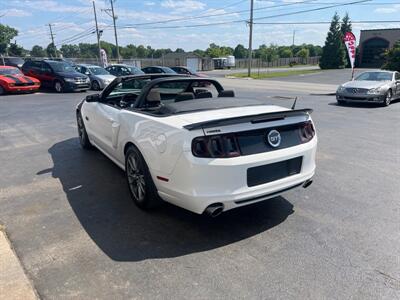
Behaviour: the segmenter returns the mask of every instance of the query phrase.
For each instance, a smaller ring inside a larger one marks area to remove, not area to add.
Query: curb
[[[0,224],[0,294],[2,299],[36,300],[40,299],[37,292],[34,288],[13,248],[11,243],[6,234],[5,226]]]

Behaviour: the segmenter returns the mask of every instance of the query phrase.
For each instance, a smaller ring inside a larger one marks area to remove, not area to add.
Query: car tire
[[[345,105],[346,103],[346,101],[341,100],[337,100],[338,105]]]
[[[0,87],[0,95],[4,95],[5,94],[5,90],[1,85]]]
[[[155,208],[160,205],[161,199],[158,194],[157,189],[153,181],[148,167],[143,157],[138,149],[134,146],[130,146],[126,152],[125,159],[125,171],[128,185],[131,197],[136,206],[144,210],[150,210]]]
[[[92,89],[93,90],[97,91],[101,89],[100,86],[100,85],[96,80],[92,82],[92,87],[91,85]]]
[[[57,93],[62,93],[64,89],[63,86],[62,82],[58,80],[55,80],[53,85],[54,89]]]
[[[91,144],[87,134],[83,119],[81,113],[82,112],[77,112],[77,121],[78,133],[80,144],[83,149],[88,150],[93,148],[92,144]]]
[[[392,100],[393,96],[392,90],[390,89],[389,89],[385,96],[384,100],[383,101],[382,106],[389,106]]]

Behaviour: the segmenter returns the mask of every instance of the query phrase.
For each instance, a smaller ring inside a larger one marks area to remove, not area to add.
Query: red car
[[[34,78],[26,76],[21,72],[18,68],[10,66],[0,66],[0,95],[7,93],[16,92],[36,92],[40,87],[40,81]]]

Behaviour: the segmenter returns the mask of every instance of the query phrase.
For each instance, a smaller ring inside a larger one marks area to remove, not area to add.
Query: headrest
[[[235,97],[235,94],[233,90],[223,90],[220,92],[219,93],[218,97]]]
[[[195,99],[194,94],[189,92],[184,92],[186,93],[182,93],[178,94],[176,98],[175,97],[175,102],[179,102],[188,100],[192,100]]]
[[[147,96],[147,101],[150,102],[160,102],[161,100],[161,98],[159,90],[155,89],[151,89],[153,90],[150,90]]]
[[[196,97],[197,99],[208,98],[212,98],[212,93],[208,91],[201,91],[203,92],[196,93]]]

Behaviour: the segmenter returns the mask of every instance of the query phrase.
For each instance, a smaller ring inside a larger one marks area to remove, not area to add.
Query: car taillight
[[[302,124],[301,123],[300,132],[300,136],[302,143],[305,143],[310,141],[315,135],[315,130],[311,121],[309,121]]]
[[[192,151],[193,155],[197,157],[210,158],[227,158],[236,157],[241,155],[237,140],[234,135],[215,135],[217,136],[212,136],[198,137],[192,140]]]

